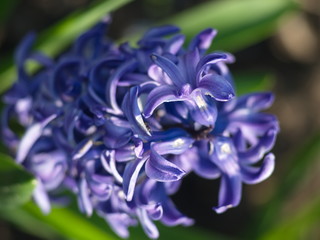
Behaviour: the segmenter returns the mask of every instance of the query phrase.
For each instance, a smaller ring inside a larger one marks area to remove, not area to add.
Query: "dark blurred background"
[[[233,52],[237,61],[230,68],[232,72],[241,71],[264,71],[272,73],[275,81],[273,89],[276,95],[276,102],[269,111],[277,115],[280,121],[281,132],[274,150],[277,160],[276,170],[272,177],[265,182],[252,186],[244,186],[243,198],[239,207],[232,209],[221,215],[217,215],[211,208],[216,205],[219,181],[209,181],[191,175],[186,178],[178,194],[173,197],[179,209],[187,215],[195,219],[198,226],[237,238],[244,238],[244,229],[249,229],[251,222],[255,220],[256,212],[261,206],[265,206],[275,193],[275,187],[293,164],[290,159],[293,159],[297,151],[315,132],[319,132],[320,124],[320,1],[314,0],[300,0],[298,3],[301,9],[281,22],[275,34],[271,37],[259,43],[238,52]],[[9,3],[11,10],[0,15],[0,60],[12,54],[15,48],[24,35],[31,31],[40,32],[75,10],[88,6],[93,1],[85,0],[13,0]],[[145,27],[150,26],[160,20],[206,1],[188,0],[140,0],[132,3],[116,11],[113,15],[113,21],[109,33],[112,38],[117,39],[129,32],[133,32]],[[290,216],[297,207],[304,204],[314,197],[319,195],[320,171],[320,161],[315,161],[305,178],[300,180],[292,196],[288,197],[285,206],[278,212],[279,216]],[[34,236],[28,235],[9,223],[0,220],[0,239],[6,240],[15,239],[38,239]],[[308,239],[320,239],[320,226],[315,226],[308,234]]]

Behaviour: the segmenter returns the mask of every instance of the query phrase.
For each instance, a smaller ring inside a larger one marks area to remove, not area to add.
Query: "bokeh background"
[[[189,34],[203,29],[189,29],[197,16],[201,17],[204,5],[213,9],[212,14],[216,13],[214,9],[220,9],[223,4],[227,5],[224,17],[220,17],[222,22],[214,21],[214,16],[201,23],[203,27],[216,27],[227,41],[217,40],[217,46],[213,41],[213,50],[223,50],[233,52],[237,61],[229,66],[238,84],[240,93],[253,90],[271,90],[275,92],[276,100],[272,108],[268,110],[278,116],[281,128],[276,145],[273,151],[276,156],[276,170],[269,180],[257,185],[244,187],[242,201],[238,207],[220,215],[211,210],[217,200],[219,181],[209,181],[190,175],[185,179],[180,191],[173,198],[178,207],[182,212],[196,220],[196,226],[189,229],[160,227],[160,239],[187,239],[188,234],[194,239],[320,239],[320,81],[320,1],[314,0],[289,1],[285,0],[271,1],[276,5],[282,1],[281,9],[274,8],[274,14],[262,21],[248,24],[248,29],[254,27],[241,41],[234,35],[230,34],[233,26],[228,25],[255,13],[255,7],[268,1],[251,0],[235,1],[229,0],[221,1],[189,0],[141,0],[132,2],[118,9],[112,13],[113,20],[107,36],[120,41],[126,36],[135,39],[144,29],[170,20],[183,22]],[[87,0],[0,0],[0,76],[4,76],[12,61],[12,55],[15,48],[24,35],[31,31],[44,32],[74,12],[83,13],[98,1]],[[31,204],[0,214],[0,240],[23,239],[87,239],[68,233],[68,228],[80,229],[83,223],[76,221],[75,216],[105,231],[114,239],[118,238],[97,218],[87,219],[80,215],[68,215],[58,208],[54,214],[45,217]],[[133,229],[133,236],[129,239],[145,239],[140,229]],[[229,7],[233,4],[241,9],[241,1],[247,9],[238,11],[242,14],[234,15],[238,10]],[[234,31],[246,32],[246,28],[239,29],[234,25]],[[64,227],[59,225],[60,220],[70,226]],[[191,15],[180,18],[186,11]],[[191,11],[199,11],[193,16]],[[0,85],[6,80],[1,78]],[[203,14],[211,14],[209,10]],[[265,24],[272,23],[269,27]]]

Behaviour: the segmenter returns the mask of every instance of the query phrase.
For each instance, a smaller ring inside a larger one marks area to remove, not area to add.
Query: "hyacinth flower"
[[[213,29],[206,29],[194,37],[188,46],[184,46],[185,37],[176,26],[160,26],[145,32],[135,48],[128,43],[118,45],[103,36],[110,21],[106,18],[76,40],[72,47],[56,59],[50,59],[40,53],[33,53],[31,49],[35,36],[28,35],[17,50],[15,59],[18,71],[18,80],[4,96],[5,105],[1,118],[2,138],[17,162],[33,174],[39,182],[32,197],[44,213],[50,213],[51,204],[66,190],[71,191],[76,197],[80,211],[89,217],[95,212],[104,219],[119,236],[126,238],[130,235],[128,228],[140,224],[149,238],[156,239],[159,233],[154,221],[159,221],[168,226],[182,225],[189,226],[194,221],[183,215],[175,206],[170,196],[178,191],[184,177],[193,172],[203,178],[212,179],[221,178],[218,204],[214,209],[218,214],[238,205],[241,199],[242,183],[255,184],[269,177],[274,167],[274,155],[270,153],[279,129],[277,120],[273,115],[259,112],[272,105],[273,97],[271,93],[254,93],[236,98],[231,74],[225,64],[235,61],[231,54],[220,52],[206,54],[217,31]],[[31,76],[25,69],[25,63],[30,59],[35,60],[43,67]],[[12,120],[17,122],[26,130],[21,137],[10,128]]]

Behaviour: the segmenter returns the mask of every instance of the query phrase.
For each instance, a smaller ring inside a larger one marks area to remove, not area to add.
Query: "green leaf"
[[[254,92],[267,91],[271,89],[273,87],[275,80],[274,76],[272,74],[263,72],[257,72],[253,71],[251,72],[238,72],[234,74],[234,78],[236,87],[236,91],[238,96],[249,93]]]
[[[292,10],[295,6],[291,0],[270,0],[266,1],[256,0],[231,0],[227,1],[211,1],[187,10],[175,16],[164,21],[164,23],[175,24],[182,28],[182,32],[187,35],[188,39],[189,39],[201,30],[205,28],[212,27],[218,30],[218,34],[212,45],[212,49],[216,50],[218,49],[226,51],[235,51],[249,46],[264,39],[272,34],[276,28],[280,18]]]
[[[268,239],[276,240],[291,239],[289,240],[310,239],[308,236],[312,228],[317,228],[320,220],[320,199],[319,197],[314,200],[313,198],[309,203],[306,203],[291,216],[288,216],[286,219],[279,223],[260,238],[260,240],[270,240]]]
[[[97,227],[94,223],[91,222],[91,219],[87,218],[79,213],[65,207],[61,208],[54,207],[51,212],[47,216],[43,214],[35,204],[30,202],[23,206],[23,210],[30,215],[43,223],[50,226],[51,229],[63,236],[69,239],[86,240],[90,239],[99,240],[116,240],[120,239],[113,234],[107,231],[107,226],[106,224],[105,229]]]
[[[9,157],[3,154],[0,154],[0,210],[7,210],[5,209],[16,207],[28,201],[31,197],[34,188],[36,184],[36,181],[32,175],[26,171],[19,165],[18,165]]]
[[[38,41],[36,45],[36,49],[51,57],[56,56],[59,52],[65,48],[76,38],[84,31],[92,26],[109,13],[119,8],[132,0],[107,0],[101,1],[88,9],[83,9],[82,11],[78,11],[63,20],[47,30],[41,34]],[[15,68],[12,63],[10,66],[1,67],[5,69],[0,75],[1,82],[0,87],[0,94],[10,87],[15,80],[16,76],[16,72]],[[30,72],[37,70],[38,65],[30,65]]]

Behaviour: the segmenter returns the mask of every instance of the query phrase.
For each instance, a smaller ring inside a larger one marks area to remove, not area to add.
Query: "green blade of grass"
[[[107,14],[119,8],[133,0],[104,0],[106,1],[101,1],[90,8],[75,12],[55,25],[44,32],[39,36],[39,40],[36,45],[36,49],[51,57],[56,56],[59,52],[65,48],[77,37],[84,31],[92,26],[96,23]],[[15,80],[16,76],[16,72],[14,64],[5,64],[7,65],[1,69],[5,69],[0,73],[0,94],[10,87]],[[35,70],[36,66],[32,65],[32,70]]]
[[[197,34],[202,29],[212,27],[218,30],[218,34],[211,48],[216,50],[219,49],[226,51],[235,51],[244,48],[264,39],[272,34],[276,28],[280,18],[295,8],[295,6],[291,0],[270,0],[266,1],[254,0],[230,0],[228,1],[218,1],[208,2],[183,12],[164,21],[164,23],[175,24],[182,28],[182,32],[186,35],[188,39]]]
[[[16,164],[10,157],[0,153],[0,211],[13,208],[18,206],[28,201],[31,197],[34,188],[36,184],[36,181],[32,175],[26,171],[19,165]]]

